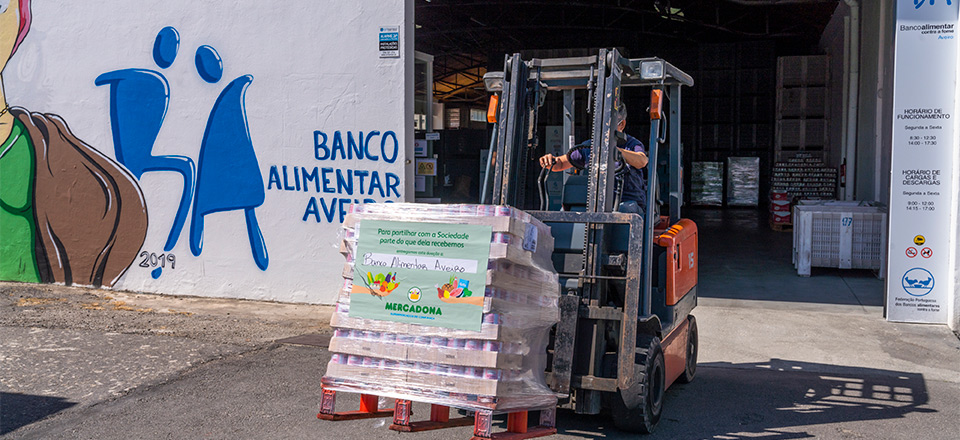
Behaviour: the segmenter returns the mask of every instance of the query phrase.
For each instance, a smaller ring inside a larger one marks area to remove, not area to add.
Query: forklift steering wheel
[[[613,173],[617,176],[621,175],[622,173],[626,171],[626,163],[622,156],[622,154],[617,148],[615,151],[616,156],[615,161],[617,162],[617,166]],[[566,152],[566,156],[569,158],[572,153],[589,147],[590,149],[591,145],[585,142],[583,142],[573,147]],[[580,166],[576,164],[571,161],[570,164],[579,171],[583,171],[585,168]]]

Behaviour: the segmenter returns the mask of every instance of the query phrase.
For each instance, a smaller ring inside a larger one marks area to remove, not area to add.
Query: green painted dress
[[[35,251],[36,227],[33,202],[34,180],[36,167],[34,147],[30,141],[23,126],[19,121],[15,121],[10,135],[0,146],[0,281],[41,282]]]

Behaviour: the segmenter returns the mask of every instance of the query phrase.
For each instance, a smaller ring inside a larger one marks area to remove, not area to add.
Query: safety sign
[[[400,33],[399,26],[383,26],[379,28],[379,58],[400,58]]]
[[[916,257],[918,253],[917,249],[914,247],[909,247],[906,249],[906,253],[907,257],[912,258]]]
[[[930,258],[933,254],[933,250],[929,247],[924,247],[920,252],[921,256],[924,258]]]
[[[925,237],[922,235],[918,235],[914,237],[914,243],[919,246],[925,244]]]

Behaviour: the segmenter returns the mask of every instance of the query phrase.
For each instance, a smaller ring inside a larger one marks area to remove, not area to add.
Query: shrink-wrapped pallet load
[[[502,410],[546,408],[556,406],[556,395],[545,385],[546,349],[551,327],[559,320],[559,284],[551,260],[553,241],[549,227],[522,211],[506,206],[474,205],[370,204],[355,206],[343,223],[341,252],[346,258],[337,309],[330,322],[335,331],[329,350],[334,353],[322,382],[328,390],[365,393],[462,408]]]
[[[730,206],[757,206],[759,197],[759,158],[755,157],[728,157],[727,162],[727,204]]]
[[[691,204],[699,206],[723,206],[723,162],[693,162],[693,170],[691,182]]]

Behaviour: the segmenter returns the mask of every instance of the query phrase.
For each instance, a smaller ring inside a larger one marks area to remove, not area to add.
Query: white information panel
[[[887,278],[887,318],[893,322],[946,323],[948,302],[954,289],[953,270],[950,263],[952,231],[956,215],[953,208],[953,177],[957,144],[955,133],[957,62],[957,31],[959,2],[927,0],[897,0],[893,138],[889,234],[889,270]]]

